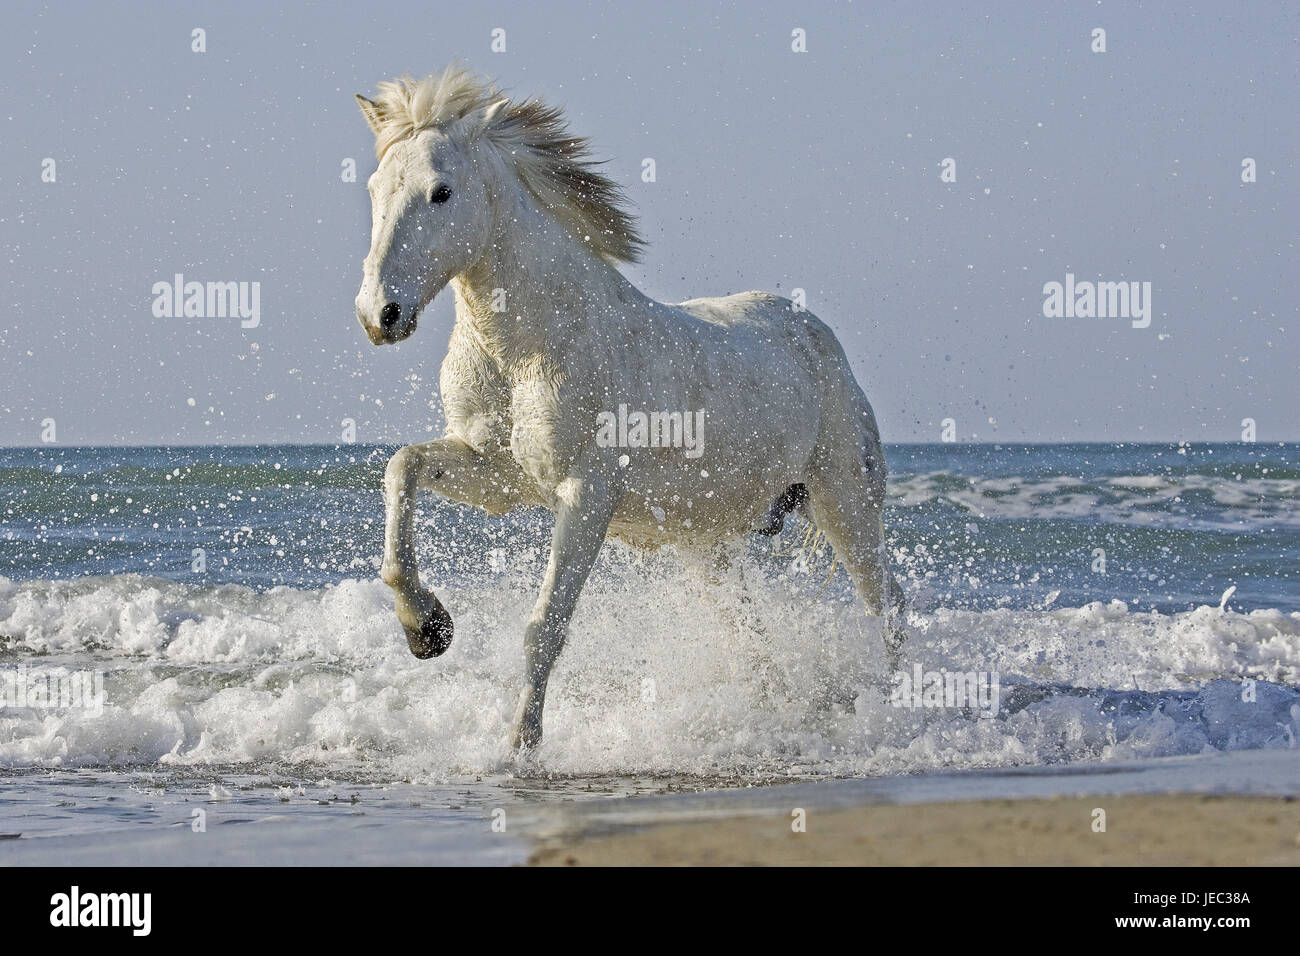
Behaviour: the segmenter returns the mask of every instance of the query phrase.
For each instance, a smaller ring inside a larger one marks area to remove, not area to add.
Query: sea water
[[[115,782],[173,795],[172,816],[195,802],[221,805],[220,793],[260,792],[267,806],[325,806],[346,788],[426,787],[425,803],[485,808],[546,782],[562,797],[834,777],[875,777],[955,769],[1092,764],[1231,751],[1295,748],[1300,721],[1300,448],[1298,444],[936,445],[888,447],[889,495],[885,516],[890,560],[910,600],[901,670],[997,679],[997,713],[960,706],[900,706],[875,619],[867,617],[827,548],[808,548],[796,515],[779,538],[746,541],[720,585],[672,549],[644,554],[610,542],[586,586],[548,694],[544,746],[521,763],[505,744],[522,674],[521,636],[548,556],[549,514],[529,510],[496,519],[423,493],[418,529],[420,568],[456,620],[455,642],[440,659],[411,658],[386,587],[375,578],[383,547],[383,464],[393,449],[357,445],[214,448],[42,448],[0,450],[0,675],[55,689],[82,677],[103,688],[98,708],[32,695],[0,707],[1,831],[22,829],[33,805],[45,806],[43,834],[125,817],[84,815],[61,789],[85,784],[101,803]]]

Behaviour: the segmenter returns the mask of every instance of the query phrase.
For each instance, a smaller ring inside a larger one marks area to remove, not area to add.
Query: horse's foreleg
[[[411,652],[421,660],[442,654],[451,643],[453,629],[451,617],[433,592],[420,586],[414,539],[417,489],[427,488],[495,513],[502,513],[521,501],[522,477],[512,459],[486,459],[458,439],[448,438],[400,449],[388,463],[384,480],[385,506],[385,553],[379,577],[394,590],[397,615],[404,628]]]
[[[548,569],[537,601],[525,631],[525,680],[511,732],[511,747],[535,747],[541,741],[543,708],[550,672],[564,645],[568,625],[582,587],[596,560],[615,509],[615,495],[604,480],[570,478],[561,483],[557,490],[556,520]]]

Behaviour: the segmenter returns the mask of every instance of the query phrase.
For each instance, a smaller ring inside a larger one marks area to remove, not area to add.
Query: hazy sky
[[[436,378],[454,314],[449,289],[432,304],[415,336],[395,348],[369,346],[352,310],[371,222],[365,180],[374,167],[371,137],[351,96],[397,74],[432,72],[456,57],[520,95],[539,94],[562,105],[636,203],[650,247],[643,263],[625,270],[647,293],[667,301],[745,290],[806,290],[809,307],[838,331],[889,441],[938,440],[943,418],[954,418],[963,441],[1237,440],[1242,418],[1256,419],[1259,440],[1300,439],[1297,150],[1300,145],[1300,16],[1277,3],[697,3],[384,3],[361,5],[115,3],[7,4],[0,39],[0,296],[0,445],[39,444],[43,419],[54,419],[60,444],[336,441],[350,417],[361,441],[417,441],[442,430]],[[1151,282],[1153,318],[1144,330],[1123,319],[1043,317],[1043,286],[1070,273],[1079,280]],[[152,287],[178,272],[188,280],[260,282],[261,325],[245,330],[237,318],[155,318]],[[193,28],[206,30],[206,53],[191,52]],[[1256,160],[1257,182],[1242,183],[1243,158]],[[657,182],[641,182],[644,157],[655,159]],[[806,54],[791,51],[793,29],[806,30]],[[493,28],[505,29],[506,52],[490,51]],[[941,182],[942,161],[955,159],[957,182]],[[1091,51],[1095,27],[1106,29],[1106,53]],[[340,180],[347,157],[357,160],[357,182]],[[55,182],[42,182],[45,159],[54,159]]]

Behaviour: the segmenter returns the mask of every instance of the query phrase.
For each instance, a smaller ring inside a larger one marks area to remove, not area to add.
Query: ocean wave
[[[1237,531],[1258,526],[1300,530],[1300,477],[1241,477],[1231,481],[1208,475],[1127,474],[1086,480],[1064,475],[1037,477],[972,477],[940,471],[891,477],[888,492],[890,504],[900,508],[921,510],[945,505],[976,517],[992,519],[1058,519],[1146,527],[1166,525],[1176,518],[1179,527],[1195,530]]]
[[[911,614],[904,670],[998,673],[1001,705],[993,718],[966,709],[895,707],[884,668],[877,623],[840,591],[817,595],[806,582],[747,563],[721,588],[707,588],[680,562],[610,548],[584,594],[552,682],[540,765],[557,774],[868,775],[938,769],[1121,759],[1232,749],[1294,746],[1300,725],[1300,614],[1263,609],[1244,614],[1209,606],[1172,614],[1134,611],[1118,599],[1071,608],[972,610],[937,608]],[[307,766],[431,780],[496,771],[513,764],[505,742],[522,671],[521,634],[536,592],[533,563],[475,581],[435,582],[456,620],[457,638],[445,657],[421,663],[407,653],[386,587],[374,580],[349,580],[317,590],[190,585],[130,575],[59,581],[0,581],[0,673],[96,672],[103,676],[103,713],[74,708],[0,709],[0,765],[9,767],[195,765]],[[752,602],[735,600],[745,579]]]

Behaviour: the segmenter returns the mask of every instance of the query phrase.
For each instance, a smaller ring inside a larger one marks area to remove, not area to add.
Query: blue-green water
[[[887,448],[891,493],[885,522],[895,561],[917,596],[953,608],[1036,607],[1055,591],[1060,605],[1119,598],[1136,607],[1174,611],[1212,602],[1234,585],[1233,607],[1300,610],[1300,444],[910,445]],[[0,449],[0,574],[14,581],[134,573],[184,582],[309,587],[374,575],[382,548],[381,473],[392,447],[344,446]],[[421,545],[426,569],[441,579],[475,579],[493,567],[492,551],[544,557],[549,515],[522,511],[498,520],[426,494]]]
[[[539,767],[561,777],[630,779],[645,775],[713,781],[832,775],[850,776],[1293,748],[1300,733],[1300,471],[1296,445],[891,446],[887,528],[892,560],[909,599],[903,672],[889,671],[878,627],[824,551],[805,566],[790,552],[803,536],[795,518],[778,540],[756,537],[719,583],[669,551],[648,554],[607,545],[583,593],[550,688]],[[455,641],[444,656],[423,662],[410,656],[388,589],[376,579],[382,544],[381,477],[390,447],[38,448],[0,450],[0,678],[71,687],[77,673],[103,681],[102,707],[60,707],[27,694],[24,707],[0,707],[0,767],[31,770],[53,766],[179,772],[218,766],[275,778],[476,781],[518,770],[506,740],[523,673],[521,639],[547,558],[549,514],[525,511],[497,520],[424,494],[419,529],[421,572],[455,618]],[[899,708],[887,686],[915,671],[981,674],[1000,683],[995,713],[959,706]]]

